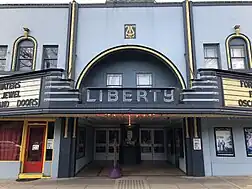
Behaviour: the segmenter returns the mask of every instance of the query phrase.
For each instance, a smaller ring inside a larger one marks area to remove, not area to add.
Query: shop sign
[[[130,103],[135,101],[136,102],[146,102],[144,103],[153,102],[157,102],[161,100],[165,103],[170,103],[174,101],[174,89],[166,90],[168,89],[162,90],[134,90],[128,90],[130,89],[124,90],[117,90],[113,89],[109,90],[92,90],[88,89],[86,92],[86,102],[101,102],[101,103],[105,101],[110,102],[116,102],[120,101]]]
[[[47,139],[47,149],[53,149],[54,140],[52,139]]]
[[[193,138],[193,146],[194,150],[201,150],[201,139],[199,138]]]
[[[223,78],[222,79],[223,88],[224,104],[225,106],[234,107],[252,108],[252,81],[248,80],[241,79]]]
[[[0,83],[0,108],[13,108],[32,107],[37,107],[39,104],[40,88],[41,82],[41,78],[38,78],[34,79],[30,79],[15,81]]]
[[[152,88],[146,89],[147,88],[141,89],[137,88],[131,89],[126,88],[116,89],[104,89],[90,88],[83,91],[82,99],[82,103],[88,106],[93,107],[97,106],[110,107],[138,107],[142,105],[146,107],[150,105],[152,108],[155,104],[158,108],[158,105],[166,107],[170,105],[178,102],[178,98],[179,92],[175,88],[159,89]]]

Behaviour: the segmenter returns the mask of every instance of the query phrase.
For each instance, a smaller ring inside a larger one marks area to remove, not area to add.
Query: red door
[[[27,137],[25,157],[24,164],[24,168],[23,172],[26,173],[42,173],[43,160],[44,150],[44,146],[45,130],[45,126],[28,126],[28,130]]]

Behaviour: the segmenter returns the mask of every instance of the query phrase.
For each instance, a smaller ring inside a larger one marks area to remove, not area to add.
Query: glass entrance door
[[[113,160],[114,158],[114,142],[115,140],[118,146],[120,143],[120,129],[114,128],[100,128],[95,130],[95,160]],[[116,154],[118,160],[119,158],[119,150],[117,146],[117,152]]]
[[[166,159],[166,155],[165,143],[165,136],[164,129],[155,129],[143,128],[145,129],[140,129],[140,136],[141,154],[141,160],[164,160]]]

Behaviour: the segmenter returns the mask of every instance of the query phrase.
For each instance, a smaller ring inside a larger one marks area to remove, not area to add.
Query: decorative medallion
[[[124,27],[124,38],[127,39],[135,39],[136,37],[136,24],[125,24]]]

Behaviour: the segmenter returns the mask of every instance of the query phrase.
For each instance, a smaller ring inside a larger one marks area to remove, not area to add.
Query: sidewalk
[[[17,182],[13,180],[0,180],[0,189],[68,189],[66,188],[73,189],[252,189],[252,177],[204,177],[200,178],[186,177],[173,177],[152,176],[148,177],[124,177],[120,179],[113,180],[113,179],[97,177],[74,178],[66,179],[59,179],[55,180],[51,179],[46,179],[24,182]]]

